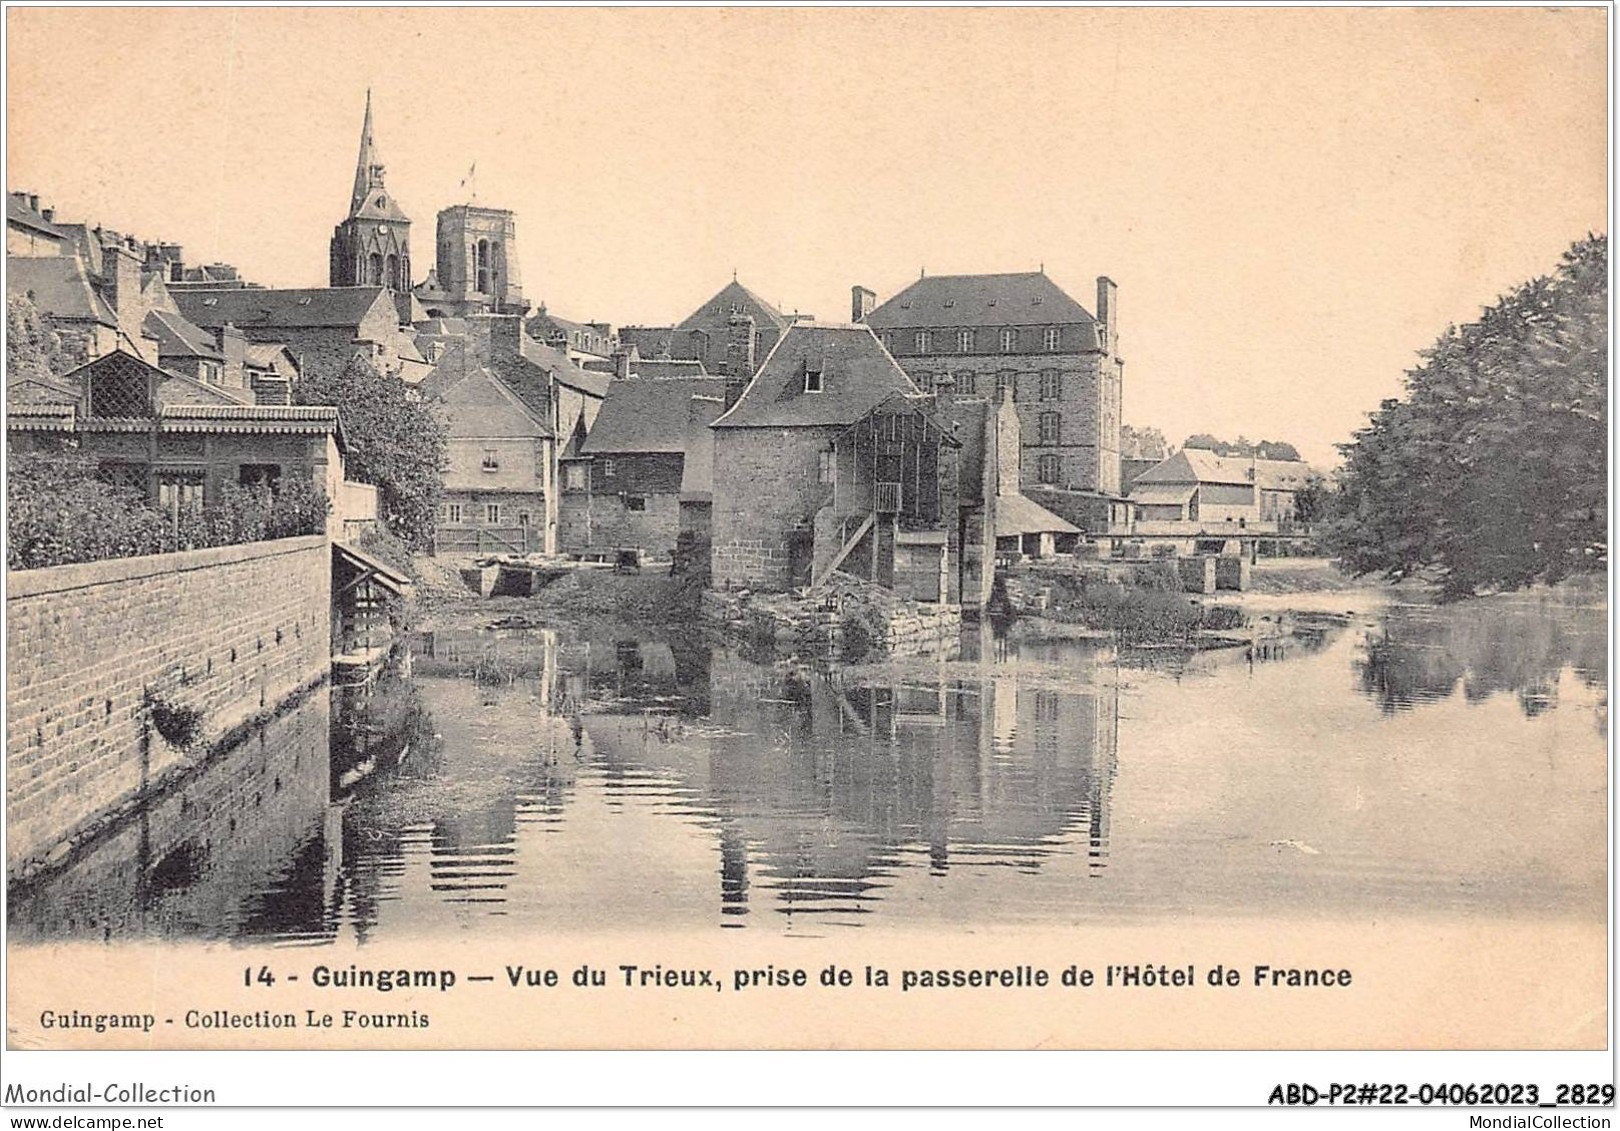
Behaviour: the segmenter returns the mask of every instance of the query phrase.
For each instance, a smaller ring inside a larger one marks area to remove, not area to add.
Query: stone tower
[[[496,313],[526,312],[528,305],[523,297],[516,248],[515,218],[512,211],[466,204],[447,208],[438,213],[436,274],[439,289],[462,314],[481,309]]]
[[[409,251],[410,221],[384,186],[384,167],[378,158],[373,132],[371,98],[368,90],[353,191],[347,218],[335,228],[330,247],[330,285],[335,287],[364,285],[386,286],[398,291],[409,291],[412,278]]]

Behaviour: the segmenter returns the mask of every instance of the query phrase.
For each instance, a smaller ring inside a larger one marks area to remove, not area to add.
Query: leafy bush
[[[9,460],[7,509],[8,569],[25,569],[165,552],[174,548],[174,531],[163,515],[145,505],[144,495],[135,490],[113,486],[95,478],[89,461],[70,454],[19,453]]]
[[[321,488],[305,478],[288,477],[275,488],[225,485],[207,506],[188,508],[173,518],[148,504],[141,491],[109,484],[96,477],[94,461],[75,452],[19,453],[10,460],[7,503],[8,569],[27,569],[234,544],[322,532],[330,506]]]
[[[855,601],[844,613],[841,624],[842,635],[841,654],[844,661],[859,662],[875,651],[881,650],[880,642],[887,637],[887,624],[879,613],[869,605]]]
[[[1237,606],[1198,602],[1181,593],[1159,588],[1126,587],[1119,584],[1080,577],[1060,579],[1053,588],[1053,605],[1048,614],[1054,619],[1119,632],[1124,639],[1161,642],[1189,639],[1202,630],[1223,631],[1238,628],[1245,622],[1242,610]]]
[[[164,739],[176,748],[184,750],[190,747],[201,737],[205,715],[200,709],[175,703],[148,689],[145,697],[153,726]]]

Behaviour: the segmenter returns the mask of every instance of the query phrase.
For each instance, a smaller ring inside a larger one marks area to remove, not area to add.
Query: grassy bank
[[[1107,582],[1090,582],[1082,577],[1053,579],[1051,603],[1045,615],[1050,620],[1118,633],[1123,640],[1135,642],[1155,642],[1192,641],[1199,633],[1240,628],[1245,619],[1242,609],[1228,604],[1205,603],[1170,588],[1127,587]]]

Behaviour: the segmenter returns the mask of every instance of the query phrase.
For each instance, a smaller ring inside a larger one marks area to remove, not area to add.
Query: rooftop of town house
[[[117,317],[94,285],[81,259],[77,255],[7,256],[7,297],[28,296],[41,312],[67,320],[93,323],[117,328]]]
[[[1130,497],[1132,501],[1139,501],[1139,487],[1157,484],[1200,484],[1255,485],[1272,490],[1297,490],[1319,474],[1304,461],[1259,459],[1240,456],[1220,456],[1206,449],[1184,448],[1136,477]]]
[[[1042,533],[1080,534],[1080,529],[1021,494],[997,495],[994,510],[995,537],[1000,538]]]
[[[803,322],[788,326],[734,406],[715,422],[714,427],[775,427],[849,425],[894,393],[915,394],[919,391],[867,326]]]
[[[1095,317],[1042,272],[923,276],[869,313],[864,322],[878,330],[1081,324],[1089,328],[1095,327]]]
[[[703,377],[650,380],[643,378],[616,379],[610,382],[601,409],[580,451],[587,455],[630,453],[682,454],[687,450],[691,398],[697,395],[723,399],[726,385],[725,379]]]
[[[271,367],[278,363],[284,355],[289,360],[296,362],[287,346],[283,343],[271,342],[258,343],[248,342],[245,349],[245,360],[254,367]]]
[[[753,316],[757,327],[783,329],[792,324],[793,319],[743,285],[735,278],[674,328],[682,330],[723,326],[734,313]]]
[[[486,438],[493,439],[550,438],[553,433],[543,414],[536,412],[512,389],[485,366],[474,364],[469,366],[463,377],[438,393],[434,401],[452,439]]]
[[[30,198],[29,194],[20,192],[9,192],[7,196],[7,225],[14,224],[25,227],[51,238],[62,240],[67,238],[65,233],[35,208],[36,198]]]
[[[575,334],[606,339],[613,337],[611,327],[602,323],[582,323],[563,318],[552,312],[542,303],[537,312],[527,318],[525,324],[529,334],[543,341],[553,331],[562,333],[572,341]]]
[[[180,356],[222,361],[223,356],[213,336],[177,313],[159,310],[149,312],[143,323],[143,334],[156,340],[160,357]]]
[[[292,289],[248,288],[192,289],[174,291],[172,297],[183,315],[198,326],[213,330],[229,322],[243,329],[264,326],[299,328],[358,327],[382,303],[397,317],[388,289],[374,286]]]

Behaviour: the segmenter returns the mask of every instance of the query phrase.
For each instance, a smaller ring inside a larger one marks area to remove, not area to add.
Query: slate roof
[[[147,315],[143,323],[144,334],[157,340],[160,357],[177,356],[198,357],[214,360],[223,360],[223,356],[212,335],[177,314],[166,311],[154,310]]]
[[[703,361],[696,359],[638,359],[631,362],[631,372],[638,377],[661,380],[676,378],[691,378],[708,376]]]
[[[1298,490],[1318,473],[1303,461],[1255,459],[1238,456],[1223,457],[1205,449],[1185,448],[1137,477],[1135,484],[1174,483],[1204,483],[1238,485],[1254,484],[1269,490]],[[1131,497],[1134,502],[1137,498],[1134,485]]]
[[[1017,536],[1034,533],[1081,533],[1077,527],[1021,494],[998,495],[995,501],[995,534],[997,538]]]
[[[919,390],[867,327],[798,322],[785,331],[735,405],[716,422],[714,427],[782,427],[851,424],[894,393],[916,394]],[[806,367],[820,367],[821,392],[809,393],[804,390]]]
[[[281,326],[293,328],[357,327],[390,292],[383,288],[368,286],[300,289],[229,288],[176,290],[171,295],[183,315],[197,325],[212,329],[229,322],[243,329],[258,326]]]
[[[7,224],[18,224],[58,240],[66,240],[68,234],[29,207],[25,201],[19,200],[17,195],[8,193],[7,198]]]
[[[792,321],[774,306],[764,300],[734,279],[678,325],[678,330],[724,326],[733,313],[733,306],[739,307],[739,313],[752,314],[758,327],[786,328]],[[719,313],[714,312],[719,306]]]
[[[691,397],[724,398],[726,381],[719,378],[676,378],[656,380],[630,378],[613,380],[594,423],[580,450],[582,454],[633,453],[682,453],[686,451]]]
[[[7,257],[7,297],[29,295],[41,312],[73,321],[88,321],[116,328],[118,319],[92,282],[78,256]]]
[[[1042,272],[1001,274],[930,276],[920,278],[875,309],[864,321],[875,329],[948,328],[958,327],[1095,324],[1093,316]]]
[[[273,368],[280,363],[283,353],[296,369],[296,360],[285,344],[274,342],[255,343],[248,342],[245,351],[245,362],[255,367]]]

